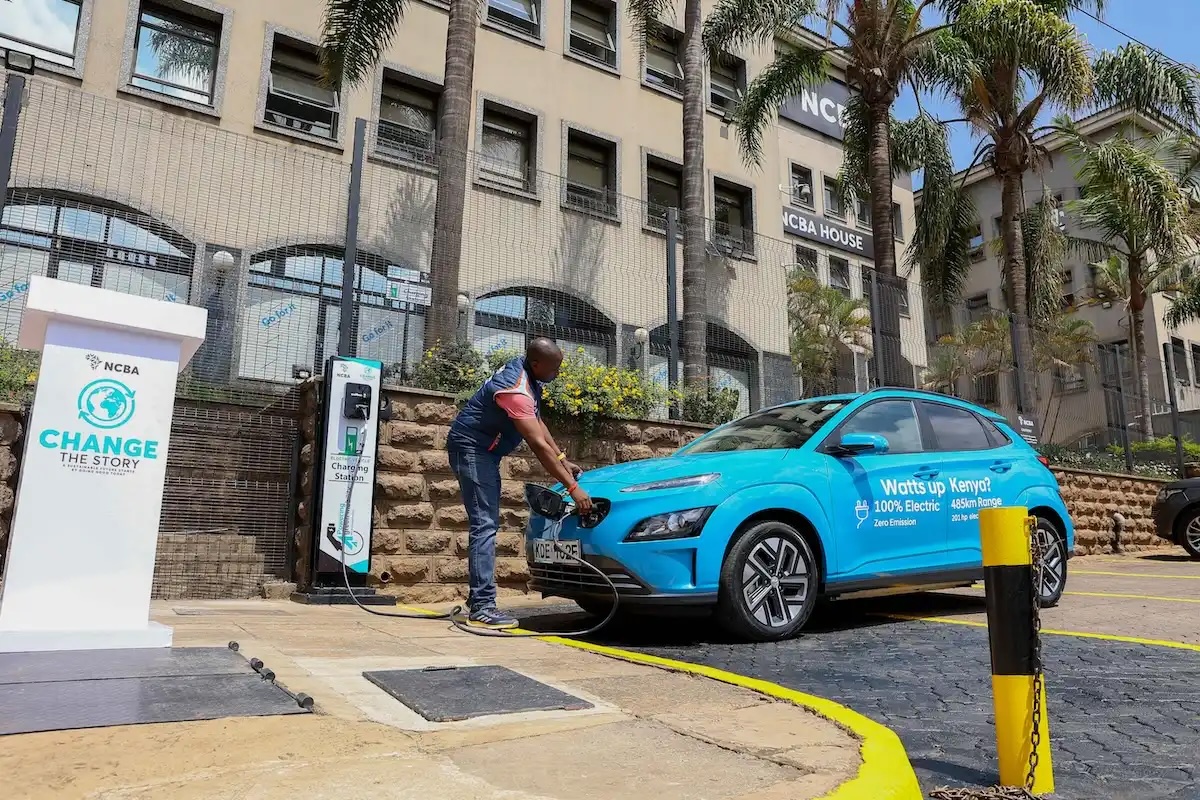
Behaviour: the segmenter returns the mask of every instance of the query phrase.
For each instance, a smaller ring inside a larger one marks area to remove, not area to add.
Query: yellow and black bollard
[[[1042,679],[1034,572],[1032,529],[1027,509],[1018,507],[982,509],[979,515],[981,531],[995,721],[1000,781],[1002,786],[1022,787],[1037,795],[1054,792],[1045,686]]]

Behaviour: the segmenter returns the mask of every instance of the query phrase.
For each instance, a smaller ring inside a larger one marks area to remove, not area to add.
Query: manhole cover
[[[580,710],[592,708],[592,704],[509,669],[497,666],[458,667],[373,671],[364,672],[363,677],[426,719],[435,722],[447,722],[488,715],[553,710]]]

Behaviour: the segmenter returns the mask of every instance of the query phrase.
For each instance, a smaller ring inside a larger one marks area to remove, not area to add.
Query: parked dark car
[[[1152,507],[1152,514],[1159,536],[1180,545],[1195,559],[1200,559],[1200,478],[1192,478],[1169,483],[1161,489]]]

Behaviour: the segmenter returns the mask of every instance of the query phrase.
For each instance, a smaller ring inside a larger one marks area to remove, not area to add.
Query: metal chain
[[[1042,714],[1041,699],[1043,681],[1042,660],[1040,638],[1041,623],[1040,616],[1040,588],[1042,583],[1043,553],[1035,516],[1027,519],[1033,575],[1032,617],[1033,657],[1034,661],[1033,710],[1029,767],[1024,787],[1013,787],[995,786],[984,789],[962,787],[958,788],[938,787],[929,793],[930,800],[1041,800],[1032,791],[1039,759],[1038,749],[1041,742],[1040,726]]]

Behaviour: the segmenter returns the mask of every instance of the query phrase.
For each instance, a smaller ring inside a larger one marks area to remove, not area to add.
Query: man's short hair
[[[560,347],[552,340],[546,337],[536,337],[527,344],[526,355],[527,360],[537,360],[558,358],[562,358],[562,352]]]

